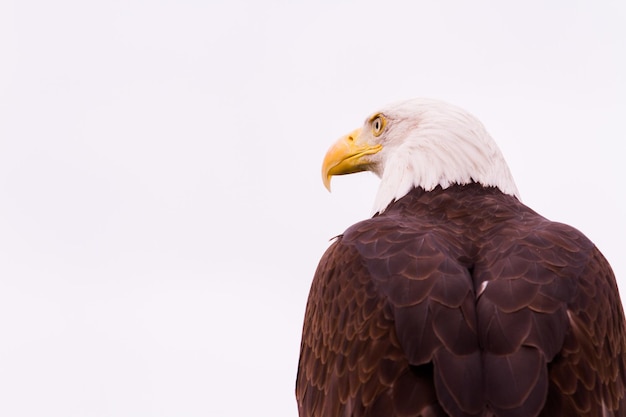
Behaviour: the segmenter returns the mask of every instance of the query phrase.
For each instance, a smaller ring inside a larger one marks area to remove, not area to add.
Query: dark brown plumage
[[[492,187],[469,183],[426,191],[417,187],[378,215],[354,225],[334,241],[321,260],[313,281],[305,316],[296,391],[300,417],[369,416],[626,416],[625,386],[626,364],[626,334],[622,307],[612,270],[597,248],[577,229],[541,217],[514,197]]]

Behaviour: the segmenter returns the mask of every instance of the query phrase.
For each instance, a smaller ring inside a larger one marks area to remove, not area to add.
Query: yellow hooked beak
[[[341,175],[354,173],[364,171],[368,169],[370,162],[364,157],[378,152],[382,149],[382,145],[378,144],[371,145],[369,144],[359,144],[359,137],[362,133],[360,128],[339,139],[327,152],[322,165],[322,178],[325,187],[330,191],[330,183],[332,175]]]

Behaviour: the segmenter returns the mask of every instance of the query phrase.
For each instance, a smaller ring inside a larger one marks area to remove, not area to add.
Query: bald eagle
[[[379,416],[626,416],[626,337],[624,315],[614,275],[606,259],[591,241],[575,228],[548,220],[520,202],[517,187],[497,145],[477,119],[461,109],[438,101],[418,99],[392,104],[368,117],[362,127],[341,138],[325,155],[322,172],[324,184],[330,189],[331,176],[372,170],[381,180],[372,218],[357,223],[338,236],[324,254],[314,275],[305,314],[296,387],[297,402],[300,417]]]

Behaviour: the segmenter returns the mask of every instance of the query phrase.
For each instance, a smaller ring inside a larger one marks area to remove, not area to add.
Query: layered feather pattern
[[[426,190],[417,187],[378,215],[350,227],[325,253],[315,274],[306,310],[296,391],[300,416],[397,416],[406,417],[429,416],[625,416],[626,338],[624,316],[612,270],[597,248],[575,228],[545,219],[513,197],[495,188],[473,183]]]

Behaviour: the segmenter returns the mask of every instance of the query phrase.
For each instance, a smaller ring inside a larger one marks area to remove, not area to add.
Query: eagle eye
[[[371,120],[371,125],[374,136],[379,136],[382,132],[384,130],[386,123],[386,119],[381,114],[374,116]]]

